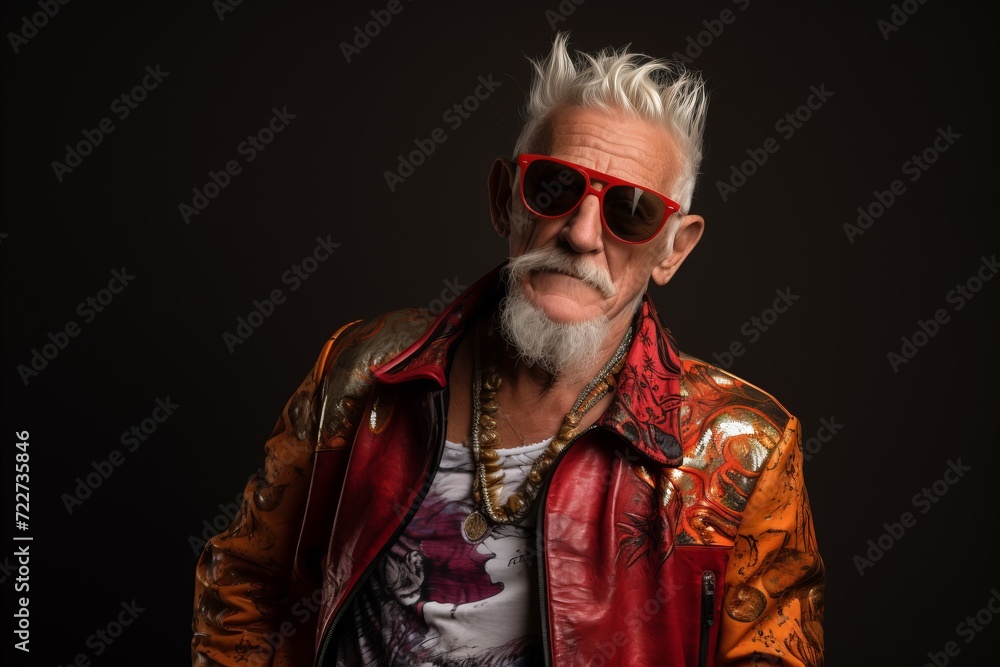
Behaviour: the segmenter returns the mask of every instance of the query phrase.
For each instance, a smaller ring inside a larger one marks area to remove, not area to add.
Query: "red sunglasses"
[[[573,163],[547,156],[534,154],[519,154],[515,162],[520,171],[520,195],[525,207],[536,216],[543,218],[558,218],[572,213],[588,195],[593,194],[598,198],[603,226],[617,239],[625,243],[637,244],[649,241],[661,230],[667,218],[680,209],[679,204],[660,194],[631,183]],[[594,189],[591,178],[605,185],[601,190]]]

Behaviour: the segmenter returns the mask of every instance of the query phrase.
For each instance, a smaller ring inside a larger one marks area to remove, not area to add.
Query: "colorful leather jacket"
[[[538,498],[537,559],[543,642],[548,665],[823,665],[823,571],[804,482],[799,422],[770,396],[742,380],[698,360],[680,355],[647,296],[636,316],[635,333],[611,408],[562,452]],[[496,270],[470,288],[436,319],[419,310],[403,310],[342,327],[326,344],[314,368],[290,400],[267,444],[266,465],[248,482],[241,510],[228,530],[208,542],[197,565],[193,650],[194,665],[333,665],[337,624],[354,594],[418,508],[440,458],[448,414],[447,363],[469,321],[496,304],[502,289]]]

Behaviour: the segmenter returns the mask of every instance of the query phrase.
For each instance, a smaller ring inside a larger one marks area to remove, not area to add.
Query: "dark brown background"
[[[220,20],[212,3],[69,3],[16,52],[3,43],[2,430],[5,517],[13,513],[14,431],[31,433],[31,655],[16,654],[17,664],[66,665],[83,652],[97,665],[175,665],[187,662],[195,555],[188,543],[236,494],[261,461],[261,447],[283,405],[332,331],[345,322],[402,306],[430,306],[452,280],[468,285],[505,256],[486,215],[485,176],[494,156],[510,153],[530,72],[524,56],[547,52],[560,2],[483,5],[402,1],[403,10],[348,64],[339,46],[387,3],[352,3],[350,8],[245,1]],[[777,3],[607,2],[588,0],[558,23],[582,50],[626,46],[661,57],[682,49],[727,7],[736,16],[695,60],[712,92],[703,175],[693,208],[709,221],[705,237],[674,282],[655,292],[656,303],[685,351],[709,360],[738,340],[747,348],[729,369],[770,391],[801,418],[808,438],[830,417],[844,426],[810,458],[806,473],[829,577],[826,625],[829,665],[922,665],[951,640],[960,648],[950,665],[983,665],[996,646],[998,621],[966,642],[956,625],[985,606],[999,580],[988,540],[995,532],[997,287],[992,280],[959,312],[945,295],[995,253],[996,112],[988,96],[997,49],[988,20],[973,3],[908,2],[916,12],[886,40],[877,25],[894,11],[890,3]],[[181,407],[69,516],[60,497],[120,445],[120,434],[150,415],[156,399],[168,397]],[[16,370],[57,331],[124,265],[136,279],[25,387]],[[288,300],[231,355],[221,336],[276,287]],[[185,226],[177,207],[233,158],[244,168],[206,209]],[[393,193],[382,174],[438,126],[449,138]],[[50,166],[106,116],[117,128],[60,184]],[[885,357],[941,307],[952,319],[896,374]],[[715,185],[770,136],[781,149],[724,203]],[[899,178],[907,191],[851,245],[842,227]],[[254,161],[245,163],[236,146],[267,123],[275,106],[298,116]],[[861,577],[853,559],[907,510],[917,522]],[[146,611],[99,657],[86,640],[133,598]],[[326,235],[341,247],[294,293],[280,278]],[[157,65],[170,74],[125,120],[115,118],[109,104]],[[949,126],[961,138],[912,184],[901,166]],[[751,345],[740,328],[787,287],[800,299]],[[457,130],[448,126],[441,113],[474,91],[480,74],[502,84]],[[812,85],[835,93],[790,139],[775,131],[775,122],[807,100]],[[972,468],[924,515],[911,499],[956,460]],[[40,9],[35,2],[6,2],[1,9],[5,36]],[[12,652],[13,574],[4,569],[4,652]],[[8,568],[15,544],[6,536],[0,560]]]

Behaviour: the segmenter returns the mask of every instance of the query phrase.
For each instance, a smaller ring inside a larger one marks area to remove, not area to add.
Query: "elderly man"
[[[706,99],[701,80],[677,66],[621,51],[572,59],[560,34],[547,58],[536,64],[525,125],[511,160],[498,158],[489,176],[490,211],[496,232],[509,240],[510,260],[480,280],[435,319],[419,309],[395,312],[337,330],[288,404],[268,443],[266,464],[246,488],[242,510],[229,529],[208,543],[197,567],[193,652],[195,665],[820,665],[823,661],[823,571],[803,480],[799,422],[772,397],[741,379],[678,352],[646,292],[649,281],[665,285],[699,241],[705,221],[688,212],[699,166]]]

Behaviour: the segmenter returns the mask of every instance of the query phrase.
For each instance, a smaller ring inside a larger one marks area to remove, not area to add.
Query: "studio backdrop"
[[[2,5],[2,405],[4,542],[0,549],[4,654],[16,665],[179,665],[189,662],[195,562],[206,538],[226,527],[276,418],[332,332],[345,323],[410,305],[438,311],[507,256],[507,247],[490,226],[485,177],[496,156],[511,157],[531,72],[527,58],[546,54],[557,31],[568,31],[574,49],[624,48],[680,61],[704,74],[710,93],[706,154],[692,210],[706,218],[706,234],[674,280],[651,294],[681,349],[761,386],[802,420],[808,488],[828,577],[825,625],[828,665],[990,665],[1000,629],[1000,585],[995,547],[997,471],[997,301],[995,39],[986,10],[975,4],[919,0],[849,3],[583,1],[480,3],[379,0],[336,4],[205,0],[196,3],[21,0]]]

